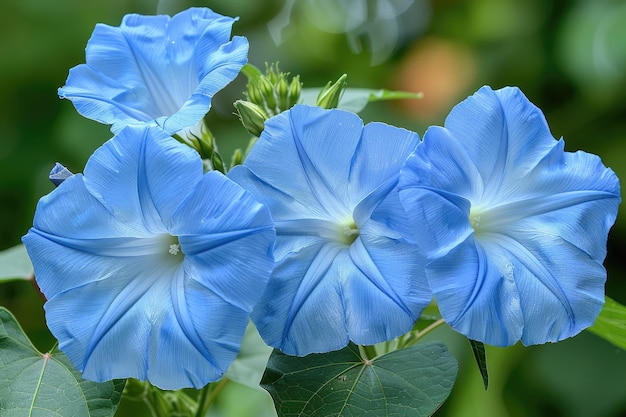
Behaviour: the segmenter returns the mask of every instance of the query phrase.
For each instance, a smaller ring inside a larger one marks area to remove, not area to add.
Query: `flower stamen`
[[[350,215],[347,219],[340,223],[340,233],[341,231],[340,241],[348,246],[352,244],[360,234],[360,230],[359,229],[354,221]]]
[[[168,241],[167,243],[168,253],[173,256],[177,256],[180,253],[182,253],[181,246],[177,236],[169,235],[168,236]]]
[[[481,212],[473,207],[470,210],[469,216],[469,220],[472,227],[474,229],[474,233],[478,233],[480,229],[481,221]]]
[[[172,255],[177,255],[180,251],[180,244],[178,243],[176,244],[170,244],[169,246],[169,250],[168,252]]]

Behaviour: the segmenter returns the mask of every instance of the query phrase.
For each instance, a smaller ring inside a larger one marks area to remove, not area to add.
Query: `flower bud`
[[[290,108],[289,103],[289,86],[287,82],[286,78],[282,73],[279,79],[275,88],[277,96],[278,102],[278,111],[281,112],[286,110]]]
[[[215,139],[211,131],[203,124],[200,131],[200,135],[197,137],[198,141],[199,153],[204,157],[211,155],[217,152],[215,141]]]
[[[230,168],[232,169],[235,166],[240,165],[243,163],[244,157],[241,148],[237,148],[233,153],[231,160]]]
[[[288,104],[288,108],[292,107],[299,102],[300,99],[302,83],[301,84],[299,75],[297,75],[292,78],[289,88],[288,98],[289,98]]]
[[[277,84],[279,74],[281,74],[279,69],[278,66],[278,62],[277,62],[268,66],[266,63],[266,76],[269,81],[273,85]]]
[[[330,82],[320,92],[318,96],[316,101],[316,105],[325,109],[335,108],[338,106],[339,100],[344,90],[347,74],[343,74],[335,83],[331,85]]]
[[[258,85],[261,92],[266,103],[268,112],[273,113],[275,112],[277,102],[274,93],[274,87],[270,81],[266,77],[262,76],[258,78]]]
[[[262,94],[259,88],[258,84],[255,79],[249,81],[247,87],[247,91],[248,99],[253,103],[260,106],[264,106],[264,102]]]
[[[237,100],[234,104],[241,122],[248,132],[255,136],[259,137],[264,128],[264,123],[269,117],[263,108],[253,103],[241,100]]]
[[[213,169],[218,171],[222,173],[225,173],[225,169],[223,161],[219,153],[216,152],[211,155],[211,162]]]

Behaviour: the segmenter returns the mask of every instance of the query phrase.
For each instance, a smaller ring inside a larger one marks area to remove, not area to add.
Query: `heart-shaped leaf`
[[[449,395],[457,375],[458,364],[442,342],[430,342],[391,352],[371,360],[361,359],[358,347],[352,344],[341,350],[322,354],[314,354],[303,357],[287,356],[276,350],[272,353],[261,384],[272,396],[279,417],[326,417],[353,417],[430,416],[436,411]]]
[[[65,355],[53,348],[50,352],[43,354],[37,351],[23,331],[12,314],[7,310],[0,307],[0,416],[19,417],[23,416],[36,417],[54,416],[109,417],[114,415],[120,400],[125,381],[117,380],[101,383],[97,383],[84,380]]]

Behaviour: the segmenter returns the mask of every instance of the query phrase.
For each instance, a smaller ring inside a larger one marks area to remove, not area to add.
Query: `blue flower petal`
[[[174,16],[144,16],[133,14],[125,16],[120,27],[97,24],[86,49],[86,63],[73,68],[70,72],[65,86],[59,89],[59,95],[72,101],[78,111],[86,117],[111,125],[112,132],[119,132],[125,125],[156,123],[171,134],[195,125],[210,110],[212,96],[233,80],[247,61],[248,43],[245,38],[236,37],[229,41],[231,28],[235,19],[219,15],[206,8],[190,8]]]
[[[520,339],[524,323],[514,276],[512,264],[508,258],[492,258],[493,254],[489,253],[470,236],[467,240],[451,250],[448,255],[434,260],[427,265],[427,275],[440,310],[447,323],[456,330],[472,339],[498,346],[507,346],[513,344]]]
[[[581,152],[564,153],[564,143],[552,137],[541,111],[530,103],[518,89],[510,88],[494,91],[485,86],[474,95],[455,107],[446,120],[445,128],[431,127],[413,156],[408,159],[399,182],[401,200],[412,222],[416,240],[429,259],[427,270],[428,280],[444,317],[455,329],[473,339],[496,345],[510,345],[521,339],[524,344],[537,344],[571,337],[593,323],[602,306],[606,273],[602,265],[606,252],[607,235],[615,219],[619,202],[619,182],[613,171],[604,167],[598,157]]]
[[[351,164],[362,132],[363,122],[358,116],[347,112],[321,112],[320,108],[309,106],[296,106],[288,112],[284,112],[266,122],[262,145],[256,146],[246,159],[246,167],[277,191],[285,194],[319,217],[349,214],[350,210],[343,198],[347,190],[348,183],[345,179],[350,175]],[[329,141],[320,138],[330,138],[341,145],[329,146]],[[271,143],[282,143],[279,153],[275,146],[267,146]],[[277,213],[273,212],[273,217],[278,220]]]
[[[275,265],[274,271],[263,296],[253,311],[252,318],[265,342],[280,349],[287,354],[302,356],[314,352],[323,352],[340,349],[346,345],[349,340],[345,324],[345,312],[342,300],[342,291],[337,280],[332,279],[332,268],[334,260],[345,248],[337,244],[318,241],[318,243],[300,249],[297,255],[287,257]],[[283,241],[279,235],[277,246]]]
[[[129,127],[97,150],[88,162],[84,175],[76,174],[67,179],[38,204],[33,227],[23,239],[34,266],[36,279],[47,300],[45,306],[48,325],[63,350],[86,378],[98,381],[130,377],[149,380],[155,385],[165,389],[202,386],[220,378],[237,354],[251,311],[264,289],[273,265],[272,249],[275,234],[269,212],[240,187],[217,172],[203,175],[199,156],[192,150],[163,135],[161,129]],[[79,313],[81,320],[67,320]]]
[[[147,228],[163,225],[168,226],[172,213],[193,190],[202,177],[202,162],[198,154],[192,149],[179,143],[161,130],[155,127],[128,126],[117,135],[115,140],[107,141],[89,160],[85,168],[85,185],[116,217],[119,221],[142,225]],[[137,190],[130,196],[128,190]]]
[[[275,233],[269,211],[239,186],[218,172],[212,170],[204,176],[195,189],[194,193],[185,201],[174,215],[170,231],[179,236],[181,248],[189,262],[185,265],[189,274],[200,284],[208,288],[230,304],[250,313],[266,286],[273,267],[272,246],[266,243],[275,241]],[[250,280],[250,276],[256,276],[256,280]]]
[[[445,129],[435,126],[427,130],[428,135],[432,138],[427,146],[420,145],[417,151],[412,154],[406,161],[405,167],[401,168],[403,172],[399,179],[399,188],[413,187],[417,189],[426,188],[432,189],[447,199],[456,199],[460,197],[473,200],[479,199],[483,194],[485,184],[475,162],[468,153],[467,144],[459,140]],[[454,196],[445,196],[446,193]]]
[[[433,132],[438,136],[449,136],[448,142],[457,141],[456,147],[461,147],[460,153],[466,156],[454,157],[455,161],[462,158],[473,163],[482,184],[482,189],[473,185],[472,193],[480,190],[481,194],[471,200],[488,201],[492,198],[497,198],[492,194],[512,192],[516,189],[516,183],[544,157],[557,143],[552,136],[541,110],[528,101],[521,91],[515,88],[506,88],[496,91],[484,86],[476,93],[455,107],[445,121],[445,131]],[[467,175],[475,175],[474,171],[464,168]],[[506,198],[501,194],[497,199]]]
[[[345,296],[346,324],[351,340],[360,345],[370,345],[397,337],[407,332],[413,325],[416,319],[415,311],[420,312],[431,298],[431,293],[424,279],[415,279],[414,274],[407,280],[406,271],[413,267],[417,271],[421,271],[424,267],[422,258],[413,246],[397,239],[392,239],[379,235],[371,235],[364,231],[361,236],[350,246],[349,259],[337,260],[337,264],[344,269],[346,264],[353,263],[354,270],[349,274],[338,273]]]
[[[400,168],[406,158],[418,145],[419,139],[415,133],[378,123],[364,126],[358,116],[341,110],[324,110],[316,107],[297,106],[271,119],[243,165],[235,168],[227,174],[270,208],[276,227],[277,238],[274,254],[276,265],[264,295],[253,311],[253,320],[266,342],[288,354],[303,355],[314,352],[325,352],[343,347],[351,340],[363,344],[374,344],[401,335],[410,329],[431,296],[423,275],[424,259],[417,248],[395,189]]]
[[[204,287],[198,285],[186,278],[181,265],[175,270],[167,268],[154,257],[149,268],[148,261],[132,275],[125,269],[117,271],[122,280],[104,279],[55,296],[45,304],[48,325],[61,342],[60,347],[83,373],[85,378],[100,381],[126,377],[149,379],[151,383],[165,389],[176,389],[182,387],[202,387],[208,381],[218,380],[237,354],[242,335],[238,329],[247,325],[248,313],[230,305]],[[75,315],[77,310],[90,312],[81,316],[81,326],[77,326],[66,318]],[[111,272],[115,270],[114,259],[110,264]]]
[[[521,340],[526,345],[554,342],[573,336],[593,324],[604,303],[604,287],[606,272],[600,261],[594,259],[575,246],[565,241],[557,235],[552,235],[536,231],[511,232],[512,237],[499,235],[494,236],[481,242],[492,259],[504,259],[505,265],[499,268],[514,277],[524,322]]]

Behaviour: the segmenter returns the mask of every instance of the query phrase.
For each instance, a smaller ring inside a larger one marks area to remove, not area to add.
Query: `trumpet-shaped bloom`
[[[515,87],[495,91],[484,87],[452,110],[443,127],[429,127],[422,143],[403,169],[399,184],[401,201],[410,217],[417,241],[428,258],[427,271],[428,281],[444,318],[456,330],[472,339],[499,346],[511,345],[520,340],[527,345],[557,341],[575,335],[593,323],[603,304],[606,272],[602,264],[606,254],[607,234],[615,220],[619,201],[619,182],[613,171],[605,167],[597,156],[581,152],[564,152],[564,141],[553,139],[543,114]]]
[[[171,134],[196,125],[210,109],[212,97],[234,79],[247,61],[248,43],[245,38],[237,36],[230,40],[231,29],[235,19],[223,16],[205,8],[190,8],[172,17],[164,15],[148,16],[133,14],[125,16],[120,27],[97,24],[86,48],[86,62],[71,69],[65,86],[59,89],[59,97],[70,99],[79,113],[84,116],[112,126],[112,132],[119,132],[125,125],[155,123]]]
[[[396,186],[401,166],[420,141],[417,134],[380,123],[364,124],[358,116],[350,112],[298,105],[266,122],[265,129],[243,165],[230,170],[228,175],[269,207],[276,226],[275,268],[262,299],[253,311],[252,318],[265,342],[289,354],[300,355],[343,348],[349,340],[366,345],[388,340],[409,331],[431,296],[423,272],[423,259],[416,247],[396,190]]]
[[[145,379],[162,388],[200,387],[219,378],[236,356],[252,309],[266,285],[273,265],[272,252],[275,235],[269,211],[236,184],[217,172],[204,173],[198,153],[168,137],[158,128],[128,127],[96,151],[88,161],[84,174],[70,175],[51,193],[40,200],[36,210],[33,227],[23,239],[33,263],[37,282],[47,300],[45,307],[48,326],[59,342],[60,348],[87,379],[98,381],[129,377]]]

